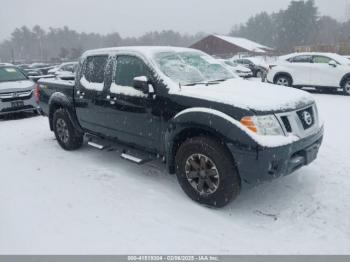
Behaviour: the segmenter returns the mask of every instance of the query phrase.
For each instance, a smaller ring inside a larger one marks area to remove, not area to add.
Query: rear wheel
[[[56,138],[58,142],[63,149],[71,151],[71,150],[75,150],[81,147],[83,143],[83,134],[80,133],[76,131],[72,123],[66,110],[64,109],[59,109],[54,112],[53,121],[53,127]]]
[[[343,93],[348,96],[350,96],[350,78],[347,78],[343,86]]]
[[[240,180],[239,176],[229,152],[222,144],[215,140],[208,137],[195,137],[184,142],[180,147],[176,155],[176,172],[179,183],[186,194],[193,200],[199,203],[212,207],[223,207],[239,195],[240,189]]]
[[[256,73],[256,77],[259,78],[263,78],[263,74],[264,75],[262,71],[260,70],[259,69]]]
[[[292,86],[292,81],[291,77],[290,77],[286,75],[277,75],[279,76],[275,77],[274,84],[284,86],[288,86],[288,87]]]

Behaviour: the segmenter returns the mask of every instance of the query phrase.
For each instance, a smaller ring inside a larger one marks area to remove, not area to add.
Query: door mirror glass
[[[149,82],[147,77],[145,76],[138,76],[140,77],[135,77],[133,80],[133,87],[138,90],[142,91],[144,93],[149,93]]]
[[[335,61],[331,60],[331,62],[330,60],[328,64],[333,67],[337,67],[337,63]]]

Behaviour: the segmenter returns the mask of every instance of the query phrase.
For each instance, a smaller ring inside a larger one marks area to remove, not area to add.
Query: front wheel
[[[343,92],[345,95],[350,96],[350,78],[348,78],[345,82],[343,86]]]
[[[64,109],[59,109],[54,112],[53,119],[53,127],[56,138],[60,146],[64,149],[69,151],[74,150],[75,150],[81,147],[83,143],[83,134],[78,133],[75,129],[72,123],[66,110]]]
[[[240,179],[237,170],[227,149],[219,142],[208,137],[196,137],[186,140],[180,147],[176,155],[176,172],[179,183],[186,194],[193,200],[201,204],[212,207],[223,207],[238,196],[240,191]]]
[[[274,81],[274,84],[284,86],[288,86],[288,87],[292,86],[292,79],[288,76],[284,75],[280,75],[276,77]]]

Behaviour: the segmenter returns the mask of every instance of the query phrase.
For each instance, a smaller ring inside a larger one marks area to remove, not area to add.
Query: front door
[[[124,142],[137,145],[152,150],[159,150],[161,119],[160,108],[157,106],[159,97],[143,93],[142,91],[138,90],[133,87],[133,81],[135,77],[145,76],[149,79],[152,78],[150,68],[144,63],[142,59],[136,56],[128,55],[118,55],[115,60],[115,66],[112,83],[105,96],[106,112],[107,120],[105,124],[113,131],[115,137]]]
[[[312,82],[312,84],[316,86],[335,87],[339,87],[340,85],[341,78],[342,78],[344,74],[341,69],[341,65],[337,62],[330,58],[325,56],[314,56],[313,59]],[[330,61],[334,61],[334,63],[338,66],[333,66],[329,64]]]

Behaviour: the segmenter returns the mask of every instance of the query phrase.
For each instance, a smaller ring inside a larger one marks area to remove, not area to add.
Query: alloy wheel
[[[200,154],[193,154],[188,158],[186,162],[185,169],[187,179],[190,184],[199,194],[203,195],[207,195],[212,194],[217,191],[220,183],[220,179],[219,172],[214,162],[208,157],[204,155]]]
[[[344,87],[345,94],[346,92],[349,96],[350,94],[350,80],[348,81],[347,81]]]
[[[62,143],[66,143],[64,144],[68,143],[69,139],[69,132],[68,127],[64,119],[59,118],[56,123],[56,128],[57,134]]]
[[[288,79],[284,77],[280,77],[280,79],[279,77],[276,83],[278,85],[285,86],[289,86],[289,82]]]

